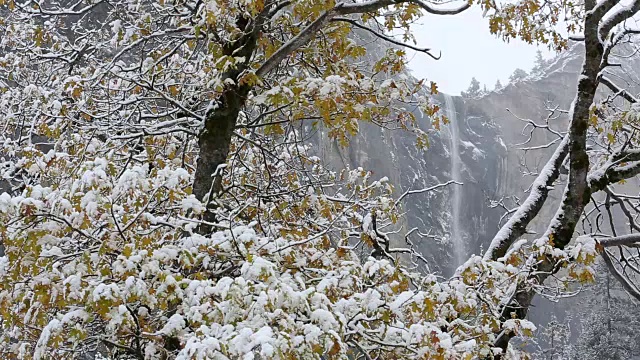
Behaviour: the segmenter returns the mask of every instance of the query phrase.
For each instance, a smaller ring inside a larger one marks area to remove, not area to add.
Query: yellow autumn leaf
[[[439,93],[437,85],[435,82],[431,81],[430,84],[430,90],[432,95],[435,95]]]

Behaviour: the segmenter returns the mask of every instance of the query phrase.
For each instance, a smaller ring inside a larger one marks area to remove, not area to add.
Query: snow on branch
[[[614,94],[618,94],[624,98],[624,99],[633,104],[637,103],[638,101],[635,97],[626,90],[625,89],[621,89],[614,84],[611,80],[604,76],[599,77],[599,82],[604,85],[611,90]]]
[[[608,268],[614,276],[621,284],[628,294],[634,297],[635,299],[640,300],[640,290],[625,276],[616,268],[612,260],[612,258],[606,249],[602,252],[602,256]]]
[[[599,31],[599,35],[601,39],[605,39],[614,28],[626,20],[634,16],[640,9],[640,0],[634,0],[631,4],[623,5],[620,9],[616,11],[601,23]],[[605,1],[608,6],[612,1]],[[618,3],[618,1],[613,1],[613,4]],[[607,12],[610,8],[606,10]]]
[[[609,162],[589,173],[587,180],[592,193],[603,190],[608,185],[613,184],[640,174],[640,159],[636,159],[640,154],[636,151],[628,153],[630,157],[623,157],[615,161]]]
[[[385,41],[395,45],[408,48],[417,52],[423,53],[429,56],[435,60],[439,60],[441,58],[441,54],[437,56],[433,55],[430,48],[420,48],[394,39],[368,27],[361,24],[357,21],[348,18],[340,17],[330,20],[333,21],[337,21],[346,22],[357,28],[364,30]]]
[[[440,188],[445,187],[452,184],[459,185],[459,186],[463,185],[462,183],[452,180],[451,180],[444,183],[442,183],[426,188],[421,189],[409,190],[405,191],[395,202],[396,207],[407,195],[417,194],[434,191]]]
[[[515,241],[526,232],[526,228],[531,221],[536,217],[545,202],[553,184],[559,176],[561,166],[569,151],[569,143],[568,136],[565,136],[552,156],[542,170],[534,182],[528,197],[502,228],[498,232],[491,242],[484,256],[484,260],[496,260],[504,255],[512,244]]]
[[[636,233],[637,234],[631,234],[608,238],[598,238],[597,240],[600,245],[604,247],[626,246],[635,247],[640,246],[640,234]]]

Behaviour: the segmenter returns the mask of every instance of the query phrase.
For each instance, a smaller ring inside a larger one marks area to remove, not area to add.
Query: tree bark
[[[219,107],[207,115],[204,126],[198,137],[199,155],[197,160],[193,186],[193,195],[208,206],[203,218],[205,222],[197,229],[200,234],[207,234],[212,228],[210,224],[216,220],[213,211],[213,200],[222,190],[222,170],[221,165],[225,164],[229,153],[234,129],[241,109],[245,102],[248,89],[234,87],[225,91],[218,101]]]
[[[586,140],[589,123],[590,110],[599,84],[598,78],[603,58],[604,48],[599,35],[600,23],[605,15],[613,6],[610,0],[596,5],[596,1],[589,1],[585,3],[586,12],[584,37],[585,47],[585,56],[580,77],[578,81],[577,92],[570,111],[569,139],[569,157],[570,163],[568,184],[565,189],[563,200],[544,237],[552,240],[553,246],[559,249],[564,249],[572,239],[576,226],[585,207],[590,200],[591,190],[588,182],[589,164],[589,157],[586,151]],[[519,281],[514,295],[509,304],[503,308],[501,315],[502,322],[512,318],[524,319],[536,293],[531,284],[543,284],[547,277],[560,269],[559,264],[550,256],[546,256],[537,266],[534,272],[527,279]],[[502,354],[505,354],[510,340],[515,334],[504,332],[499,335],[495,345],[502,349],[502,353],[494,358],[502,360]]]
[[[548,195],[553,185],[559,176],[562,165],[569,151],[569,145],[568,136],[566,136],[559,145],[534,182],[528,197],[523,203],[498,232],[492,240],[484,256],[484,260],[496,260],[504,256],[514,242],[526,233],[527,227],[538,214],[547,200]]]
[[[204,222],[197,229],[199,234],[208,234],[212,229],[212,223],[216,223],[214,198],[223,190],[222,183],[222,170],[221,166],[225,164],[230,150],[232,138],[239,114],[245,104],[248,94],[251,89],[249,85],[240,83],[240,78],[248,69],[256,48],[259,34],[266,19],[267,9],[253,21],[243,18],[238,19],[238,24],[243,24],[244,34],[237,40],[224,46],[223,55],[246,59],[241,63],[224,74],[221,79],[225,88],[205,115],[204,125],[198,136],[199,154],[196,164],[193,186],[193,195],[207,206],[203,218]]]

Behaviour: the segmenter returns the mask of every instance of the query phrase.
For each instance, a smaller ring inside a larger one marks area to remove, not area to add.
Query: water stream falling
[[[457,116],[454,102],[451,96],[444,94],[446,115],[449,120],[450,144],[450,172],[452,179],[457,182],[461,182],[461,163],[459,151],[459,129],[457,123]],[[462,187],[458,185],[453,185],[453,198],[451,203],[452,225],[451,238],[455,262],[454,268],[460,265],[465,261],[467,256],[463,237],[460,224],[462,193]]]

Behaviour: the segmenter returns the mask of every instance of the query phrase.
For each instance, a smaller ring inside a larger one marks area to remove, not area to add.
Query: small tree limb
[[[341,17],[337,17],[330,20],[335,23],[336,21],[349,23],[353,26],[366,31],[381,39],[385,41],[399,46],[408,48],[417,52],[423,53],[427,55],[436,60],[438,60],[441,58],[441,54],[436,57],[436,56],[431,53],[431,49],[427,48],[419,48],[406,43],[401,42],[394,39],[359,23],[357,21],[347,18]]]
[[[618,280],[629,295],[633,296],[636,300],[640,301],[640,290],[632,283],[622,274],[620,272],[614,265],[611,258],[606,249],[601,253],[601,254],[608,268],[616,279]]]
[[[635,247],[640,245],[640,233],[634,233],[636,234],[631,234],[608,238],[598,238],[597,241],[601,246],[605,247],[626,246]]]

